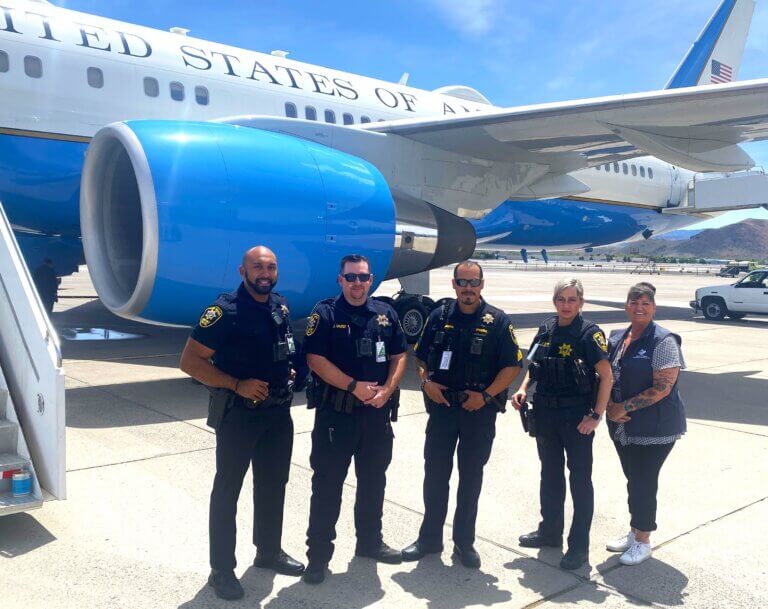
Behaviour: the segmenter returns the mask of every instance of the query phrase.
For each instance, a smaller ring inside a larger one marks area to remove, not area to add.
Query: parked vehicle
[[[690,301],[690,306],[696,311],[701,310],[706,319],[718,321],[727,316],[732,319],[740,319],[749,314],[763,314],[768,315],[768,268],[754,270],[734,284],[709,286],[697,289],[695,293],[695,300]]]

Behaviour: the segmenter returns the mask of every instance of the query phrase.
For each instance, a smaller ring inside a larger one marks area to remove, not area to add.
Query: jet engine
[[[293,136],[241,126],[201,122],[155,121],[131,121],[104,126],[94,137],[87,151],[81,182],[81,228],[86,259],[95,288],[106,307],[120,316],[164,324],[191,325],[218,293],[234,289],[240,280],[238,272],[242,254],[253,245],[264,244],[277,253],[280,274],[277,289],[290,300],[293,316],[306,316],[317,300],[339,293],[336,279],[340,257],[354,252],[368,256],[376,281],[418,273],[469,257],[475,248],[475,229],[466,221],[428,203],[392,190],[375,166],[349,154]]]

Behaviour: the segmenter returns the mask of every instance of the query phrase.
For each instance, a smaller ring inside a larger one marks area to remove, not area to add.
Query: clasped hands
[[[355,397],[365,404],[377,408],[381,408],[388,402],[394,391],[395,390],[387,385],[380,385],[376,382],[364,381],[358,381],[353,394]]]
[[[449,406],[450,404],[442,392],[448,388],[443,385],[429,379],[423,386],[424,391],[432,402]],[[486,405],[485,400],[481,392],[466,390],[467,398],[461,405],[466,411],[475,411],[480,409]]]

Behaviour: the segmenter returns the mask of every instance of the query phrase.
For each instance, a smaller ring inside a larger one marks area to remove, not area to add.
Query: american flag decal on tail
[[[732,82],[733,78],[733,72],[731,67],[716,60],[711,60],[711,83],[716,84]]]

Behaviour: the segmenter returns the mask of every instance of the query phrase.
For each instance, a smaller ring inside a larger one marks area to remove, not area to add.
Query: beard
[[[272,292],[278,280],[273,281],[267,278],[260,278],[255,281],[251,281],[247,276],[244,279],[245,283],[256,293],[260,295],[266,295]],[[259,284],[265,280],[269,283],[265,284]]]

